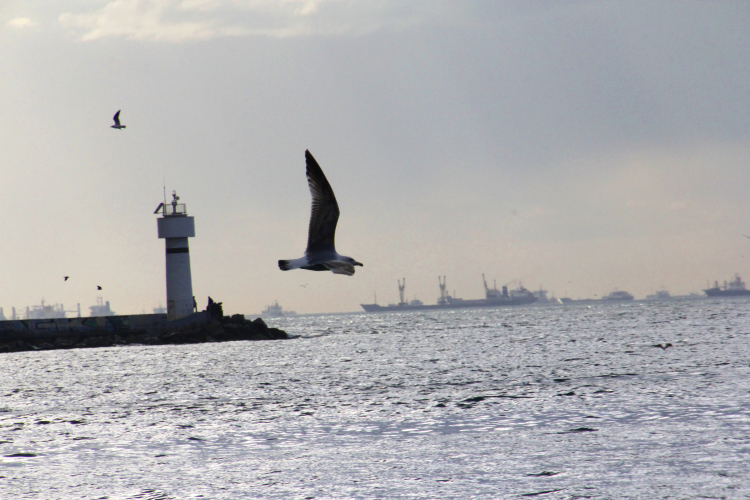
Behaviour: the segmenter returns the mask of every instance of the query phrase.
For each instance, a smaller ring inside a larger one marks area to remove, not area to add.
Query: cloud
[[[81,34],[82,40],[91,40],[106,37],[124,37],[129,38],[174,41],[211,38],[221,32],[222,28],[218,26],[210,19],[195,20],[179,16],[181,10],[185,10],[178,1],[166,0],[115,0],[98,10],[91,13],[76,14],[64,13],[59,16],[59,22],[64,27]]]
[[[384,28],[401,29],[437,18],[456,19],[448,0],[414,0],[408,3],[378,0],[113,0],[97,10],[83,13],[63,13],[59,17],[60,24],[85,40],[115,37],[176,42],[207,39],[226,36],[264,35],[278,38],[311,35],[356,35],[370,33]]]
[[[37,24],[28,18],[15,18],[6,23],[6,26],[13,28],[17,28],[19,29],[32,27]]]

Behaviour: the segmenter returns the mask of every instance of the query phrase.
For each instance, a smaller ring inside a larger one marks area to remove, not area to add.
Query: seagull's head
[[[350,257],[346,257],[345,261],[354,266],[362,266],[363,268],[363,264]]]

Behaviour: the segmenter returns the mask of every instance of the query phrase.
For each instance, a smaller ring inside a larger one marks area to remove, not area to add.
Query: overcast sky
[[[640,297],[662,288],[676,294],[702,290],[709,281],[731,279],[736,271],[750,280],[750,275],[750,143],[750,3],[730,1],[262,0],[3,0],[0,9],[0,303],[6,312],[45,300],[73,309],[79,301],[86,314],[100,292],[118,314],[140,313],[165,304],[164,241],[157,239],[155,210],[165,189],[176,190],[195,219],[196,237],[190,240],[194,292],[202,308],[208,295],[224,303],[227,313],[256,313],[274,300],[297,312],[357,311],[361,302],[396,302],[396,279],[407,277],[407,295],[433,304],[438,294],[437,275],[446,275],[449,289],[465,299],[483,297],[481,274],[505,284],[548,289],[559,297],[598,297],[619,288]],[[317,158],[337,196],[341,211],[336,240],[338,251],[365,264],[351,277],[302,270],[280,272],[276,260],[303,256],[311,207],[304,160],[305,148]],[[109,128],[118,108],[127,130]]]

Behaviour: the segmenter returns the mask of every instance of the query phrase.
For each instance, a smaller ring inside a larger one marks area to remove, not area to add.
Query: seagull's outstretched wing
[[[355,269],[353,265],[349,263],[342,261],[329,261],[323,264],[323,265],[330,270],[335,274],[341,274],[345,275],[350,276],[355,274]]]
[[[308,241],[306,253],[318,251],[335,250],[334,241],[336,227],[340,212],[334,193],[322,170],[310,152],[306,150],[305,154],[307,167],[307,177],[312,199],[311,216],[308,235]]]
[[[115,114],[113,118],[116,126],[121,126],[120,122],[119,117],[121,110],[118,110]]]

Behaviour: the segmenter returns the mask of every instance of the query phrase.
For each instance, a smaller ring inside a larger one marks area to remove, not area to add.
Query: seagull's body
[[[355,271],[354,266],[363,266],[363,264],[350,257],[337,254],[334,241],[336,227],[340,212],[334,193],[322,170],[310,152],[306,150],[307,177],[312,199],[312,206],[307,248],[303,257],[291,260],[278,260],[280,270],[303,269],[315,271],[331,271],[335,274],[353,275]]]
[[[125,129],[126,127],[125,125],[121,125],[119,117],[121,110],[118,110],[114,116],[113,118],[115,123],[115,124],[111,126],[111,128],[120,129]]]

